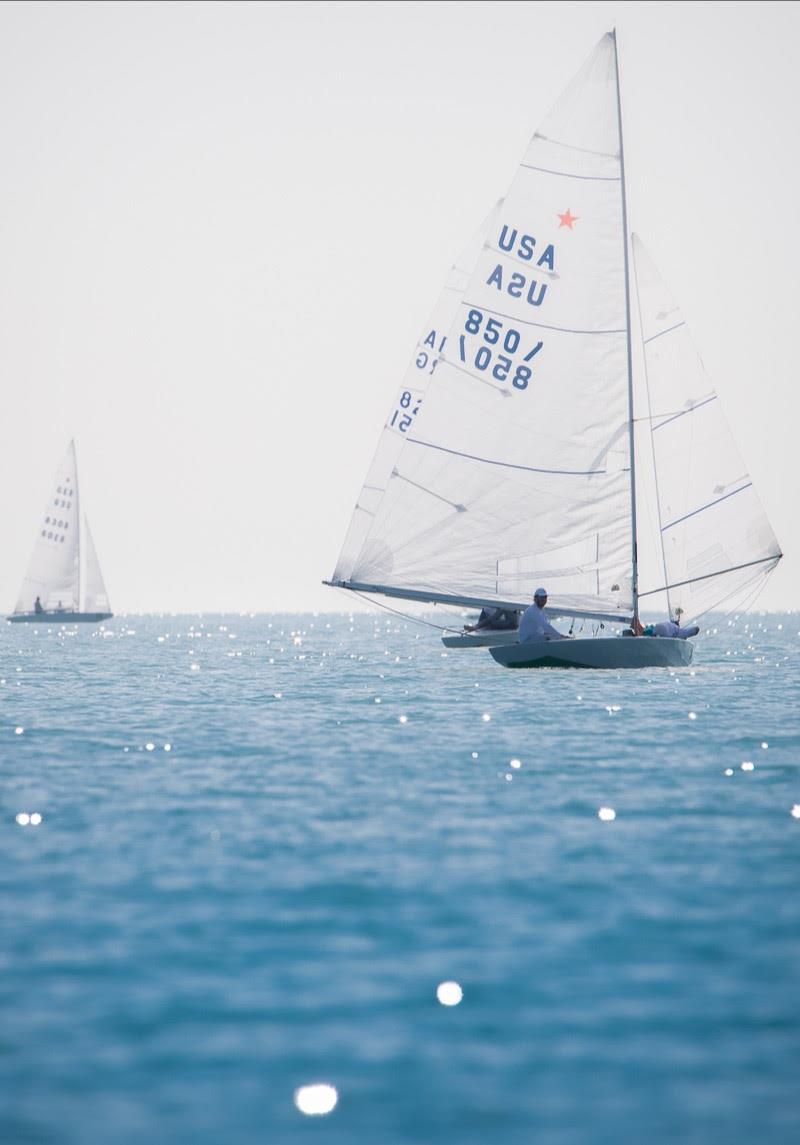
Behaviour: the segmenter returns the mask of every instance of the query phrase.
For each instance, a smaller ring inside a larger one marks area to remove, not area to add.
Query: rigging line
[[[713,393],[712,395],[686,409],[668,417],[657,425],[653,427],[654,431],[659,429],[677,419],[688,414],[692,413],[713,401],[717,400],[717,394]]]
[[[554,175],[564,177],[583,180],[600,181],[609,181],[620,182],[620,176],[602,176],[580,175],[569,172],[560,171],[544,168],[523,162],[519,165],[523,168]]]
[[[462,299],[461,305],[480,310],[509,319],[521,324],[553,331],[581,335],[618,335],[627,333],[625,328],[605,330],[588,330],[565,328],[536,322],[503,312],[487,306],[480,306]]]
[[[381,608],[402,618],[421,625],[430,627],[442,632],[451,631],[456,631],[452,627],[442,626],[396,609],[395,609],[381,601],[369,597],[365,594],[352,589],[348,590],[341,589],[340,591],[348,591],[353,593],[367,604]]]
[[[694,583],[729,573],[769,562],[777,563],[782,557],[782,552],[773,555],[720,570],[700,576],[669,584],[638,594],[642,596],[653,595],[660,592]]]
[[[723,619],[736,612],[748,612],[765,588],[770,571],[760,580],[754,580],[754,587],[749,596],[745,596],[741,605],[733,604],[727,612],[723,612]],[[704,616],[727,601],[750,582],[746,582],[745,586],[738,586],[725,595],[721,600],[702,612],[699,616]]]
[[[459,457],[485,464],[492,465],[504,468],[548,475],[579,476],[607,475],[607,470],[588,470],[582,471],[560,470],[539,468],[485,458],[410,437],[406,439],[411,443]],[[626,468],[619,472],[629,472]]]
[[[685,325],[685,320],[681,320],[681,321],[666,329],[658,333],[647,338],[643,338],[643,345],[646,345],[655,340]]]
[[[752,481],[701,507],[669,523],[662,528],[662,536],[665,531],[686,520],[702,512],[743,491],[752,486]]]

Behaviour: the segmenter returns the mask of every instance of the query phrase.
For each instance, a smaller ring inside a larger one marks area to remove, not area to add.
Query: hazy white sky
[[[798,141],[800,7],[794,3],[403,3],[5,3],[0,8],[0,355],[5,394],[0,429],[0,607],[12,609],[53,475],[69,438],[76,437],[83,496],[115,611],[341,608],[352,602],[318,582],[330,576],[378,435],[418,335],[450,265],[510,180],[531,134],[603,33],[616,25],[621,59],[629,214],[684,312],[786,557],[758,602],[766,608],[796,607],[800,522],[795,439],[800,421],[796,357],[800,180]]]

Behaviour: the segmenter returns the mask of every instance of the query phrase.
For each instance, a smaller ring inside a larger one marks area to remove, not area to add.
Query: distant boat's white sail
[[[706,375],[682,317],[638,239],[633,237],[633,252],[643,339],[648,408],[639,410],[636,417],[649,419],[664,567],[654,571],[639,585],[644,609],[649,597],[666,590],[670,610],[693,620],[714,607],[739,603],[774,568],[782,553],[729,431],[719,400]]]
[[[390,462],[380,455],[391,429],[400,427],[400,417],[386,428],[375,463],[382,477],[364,489],[333,580],[379,586],[429,599],[450,598],[528,602],[537,583],[547,584],[553,610],[620,617],[632,611],[627,331],[619,122],[613,35],[606,35],[533,139],[474,265],[441,348],[438,335],[431,349],[441,355],[420,402],[407,375],[404,392],[412,395],[410,420],[392,442]]]
[[[107,592],[98,559],[92,534],[89,526],[88,519],[84,518],[85,582],[83,608],[85,612],[103,613],[111,611]]]
[[[15,607],[15,613],[33,612],[37,596],[45,610],[60,608],[73,612],[79,608],[79,503],[76,460],[74,442],[71,442],[54,480],[51,495],[43,512],[33,553]]]

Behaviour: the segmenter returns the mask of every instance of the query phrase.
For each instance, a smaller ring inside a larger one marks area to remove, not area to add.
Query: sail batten
[[[587,175],[578,174],[571,172],[559,171],[537,166],[530,164],[522,163],[521,167],[539,172],[562,177],[585,180],[604,181],[613,182],[620,181],[620,176],[609,176]]]

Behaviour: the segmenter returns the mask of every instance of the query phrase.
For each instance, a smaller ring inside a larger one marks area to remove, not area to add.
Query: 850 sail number
[[[492,377],[501,382],[508,380],[512,370],[511,383],[516,389],[525,390],[532,376],[532,368],[527,365],[543,347],[541,340],[519,360],[517,356],[523,341],[519,331],[496,318],[485,319],[484,313],[477,309],[470,309],[464,324],[465,333],[472,335],[482,334],[482,343],[473,355],[471,346],[469,350],[470,364],[481,372],[490,371]],[[468,359],[467,339],[464,333],[459,336],[459,354],[462,362],[467,363]]]

